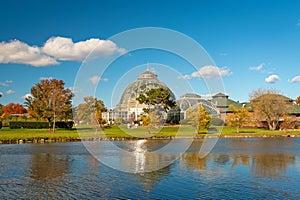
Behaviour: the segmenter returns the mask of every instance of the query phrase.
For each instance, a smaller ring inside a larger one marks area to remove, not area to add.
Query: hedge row
[[[49,127],[49,123],[47,122],[28,122],[16,121],[12,121],[10,122],[9,123],[9,127],[12,129],[19,129],[23,128],[32,129],[48,129]],[[72,121],[68,122],[56,122],[55,126],[56,128],[60,128],[71,129],[73,126],[74,122]],[[52,122],[50,128],[54,127],[53,126],[53,123]]]

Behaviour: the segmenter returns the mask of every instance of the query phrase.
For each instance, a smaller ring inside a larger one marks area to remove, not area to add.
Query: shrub
[[[29,128],[27,129],[42,129],[49,128],[49,123],[47,122],[31,122],[15,121],[11,121],[10,123],[9,121],[9,127],[12,129]]]
[[[74,123],[73,121],[63,122],[65,121],[59,121],[61,122],[56,122],[55,125],[56,128],[58,128],[71,129],[73,127]],[[52,122],[51,127],[53,127],[53,123]]]
[[[32,129],[47,129],[53,127],[53,122],[49,128],[49,122],[38,122],[16,121],[12,121],[10,122],[9,123],[9,127],[12,129],[19,129],[23,128]],[[56,128],[61,128],[70,129],[72,128],[74,123],[73,121],[68,121],[70,122],[56,122]]]

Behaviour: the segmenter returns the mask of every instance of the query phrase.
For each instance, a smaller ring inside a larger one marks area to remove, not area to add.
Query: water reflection
[[[208,169],[207,164],[213,160],[217,165],[221,167],[226,167],[223,165],[229,164],[232,170],[240,166],[248,166],[251,170],[252,175],[257,176],[264,177],[275,176],[279,176],[287,172],[288,165],[295,164],[295,156],[290,155],[286,154],[277,155],[263,154],[257,154],[249,156],[250,155],[236,155],[234,154],[230,155],[218,154],[210,155],[204,158],[200,158],[199,153],[193,153],[189,152],[184,154],[183,154],[180,160],[181,165],[198,170],[204,170]]]
[[[251,170],[253,175],[263,177],[274,176],[278,176],[284,173],[286,173],[288,165],[290,164],[294,164],[295,160],[295,157],[290,155],[285,154],[273,155],[263,154],[259,154],[257,155],[253,155],[252,157]]]
[[[239,199],[243,197],[251,199],[263,199],[267,197],[271,199],[299,199],[300,161],[300,138],[290,140],[272,139],[268,140],[262,139],[221,139],[210,154],[202,159],[200,151],[203,140],[195,140],[187,151],[181,155],[179,159],[166,167],[148,173],[144,171],[172,159],[178,154],[180,148],[169,149],[169,151],[161,152],[152,150],[164,145],[167,141],[142,140],[138,141],[117,141],[120,147],[130,149],[131,156],[123,156],[108,148],[100,154],[101,146],[111,144],[107,141],[99,142],[90,142],[98,152],[97,157],[88,153],[81,143],[67,143],[34,145],[34,144],[0,146],[0,199],[87,199],[137,199],[141,198],[154,199],[195,199],[199,198],[222,199]],[[129,168],[134,169],[136,174],[120,172],[104,166],[97,158],[109,160],[124,169]],[[178,140],[178,147],[185,140]]]
[[[66,155],[57,155],[50,153],[36,153],[32,155],[31,162],[31,171],[30,178],[40,180],[56,178],[63,176],[68,170],[68,163],[69,165],[68,156]]]

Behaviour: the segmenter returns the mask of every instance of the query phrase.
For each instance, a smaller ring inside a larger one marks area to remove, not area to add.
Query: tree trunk
[[[54,113],[53,124],[53,131],[52,129],[53,133],[55,133],[55,129],[56,121],[56,115]]]
[[[239,126],[238,127],[237,125],[236,130],[239,135]]]

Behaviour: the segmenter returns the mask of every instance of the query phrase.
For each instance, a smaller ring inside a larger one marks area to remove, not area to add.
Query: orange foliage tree
[[[64,81],[55,79],[42,79],[41,82],[35,85],[31,89],[31,96],[27,98],[25,104],[28,108],[28,111],[31,116],[37,118],[42,118],[47,119],[49,123],[49,128],[51,123],[53,123],[53,133],[55,130],[55,124],[57,119],[62,119],[66,120],[72,118],[72,107],[71,100],[74,95],[70,89],[64,87],[65,84]]]
[[[27,111],[22,105],[17,103],[18,104],[12,103],[10,103],[6,105],[3,109],[3,115],[5,116],[13,114],[22,114],[27,113]]]

